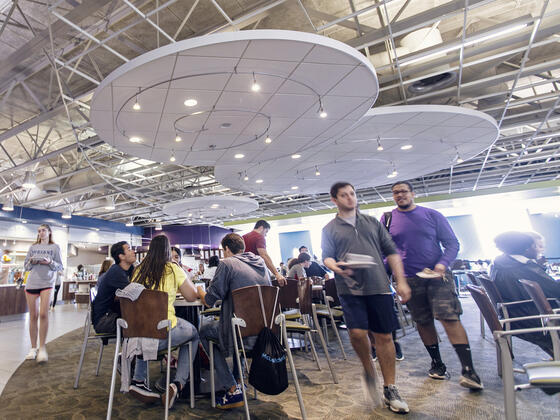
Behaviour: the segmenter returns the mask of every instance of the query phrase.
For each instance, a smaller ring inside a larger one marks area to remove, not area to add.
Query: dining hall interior
[[[560,417],[560,282],[560,35],[560,0],[0,0],[0,239],[0,418],[40,418],[409,419],[547,419]],[[275,343],[276,357],[262,342]]]

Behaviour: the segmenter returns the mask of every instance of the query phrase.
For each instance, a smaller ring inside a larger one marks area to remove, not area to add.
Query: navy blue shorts
[[[393,296],[390,294],[379,294],[375,295],[338,295],[343,309],[346,324],[349,329],[355,329],[370,330],[376,333],[391,333],[398,328],[398,322],[395,313]]]

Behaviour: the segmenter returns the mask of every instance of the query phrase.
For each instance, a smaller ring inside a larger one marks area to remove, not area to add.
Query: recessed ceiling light
[[[264,182],[263,181],[262,179],[261,179],[257,179],[255,182],[259,184]]]
[[[219,207],[219,204],[212,204],[211,207],[212,208],[214,209]]]
[[[292,186],[291,188],[292,190],[296,190],[300,187],[296,186]]]
[[[233,156],[237,159],[241,159],[245,157],[245,155],[241,153],[238,153]]]
[[[190,213],[189,212],[188,217],[192,217],[192,213]]]
[[[265,142],[266,144],[270,144],[272,141],[271,137],[267,135],[266,139],[265,137]]]
[[[185,99],[184,104],[185,106],[190,107],[196,106],[198,102],[196,101],[198,100],[194,99],[191,98],[186,100]]]
[[[175,142],[181,142],[182,140],[182,138],[178,135],[176,135],[175,140]]]
[[[391,173],[386,176],[389,178],[393,178],[397,176],[397,174],[395,173]]]
[[[299,159],[301,156],[301,154],[294,154],[290,156],[292,157],[290,158],[295,159]]]
[[[327,114],[322,108],[319,114],[319,116],[322,118],[326,118],[327,116]]]
[[[401,146],[401,150],[408,150],[414,147],[412,146],[414,145],[408,144]]]
[[[138,143],[142,142],[142,139],[140,137],[134,136],[129,138],[129,141],[133,143]]]
[[[170,158],[171,163],[172,162],[175,162],[176,160],[175,156],[173,154]]]
[[[244,181],[248,181],[249,179],[249,178],[246,174],[243,179]]]
[[[132,110],[139,111],[141,108],[140,104],[136,101],[133,106],[132,108],[134,109]]]

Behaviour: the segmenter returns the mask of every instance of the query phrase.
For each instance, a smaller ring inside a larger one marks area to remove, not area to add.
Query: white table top
[[[183,298],[179,299],[176,299],[174,305],[175,306],[204,306],[200,299],[194,300],[196,301],[190,302],[188,301]]]

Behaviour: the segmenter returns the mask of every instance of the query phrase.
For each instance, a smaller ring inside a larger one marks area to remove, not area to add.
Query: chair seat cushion
[[[293,332],[302,332],[309,331],[310,327],[307,326],[298,322],[292,321],[286,321],[286,328],[288,332],[292,331]]]
[[[220,307],[212,307],[214,308],[209,308],[200,312],[201,315],[211,316],[214,315],[219,315],[220,313]]]
[[[554,387],[559,388],[557,392],[560,391],[560,361],[552,361],[548,362],[542,362],[530,363],[523,365],[523,366],[527,373],[529,379],[529,383],[533,386],[542,388],[545,387]]]
[[[291,309],[293,310],[288,310],[283,312],[283,313],[285,316],[286,320],[296,320],[301,318],[301,314],[299,310],[297,309]]]
[[[321,317],[329,317],[328,309],[324,308],[326,309],[317,309],[317,315]],[[332,313],[334,318],[342,318],[343,316],[343,312],[340,310],[335,309],[331,309]]]

